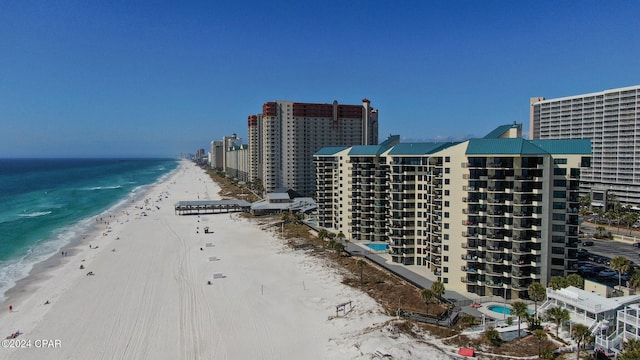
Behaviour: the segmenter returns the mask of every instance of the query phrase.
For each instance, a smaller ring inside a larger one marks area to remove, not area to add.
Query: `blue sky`
[[[528,129],[530,96],[560,97],[640,84],[640,2],[632,1],[279,1],[6,1],[0,2],[0,157],[170,156],[208,146],[211,140],[235,133],[247,141],[247,115],[261,112],[263,102],[277,100],[306,102],[359,104],[366,96],[380,112],[380,139],[392,133],[406,140],[431,139],[457,139],[483,135],[502,123],[523,122]]]

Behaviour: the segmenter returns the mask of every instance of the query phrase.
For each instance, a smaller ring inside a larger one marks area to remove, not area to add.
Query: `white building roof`
[[[570,285],[569,287],[558,290],[554,290],[550,288],[547,289],[547,297],[551,299],[556,299],[580,309],[596,314],[621,308],[626,305],[631,303],[640,302],[640,295],[635,295],[611,298],[606,298],[594,293],[588,292]]]

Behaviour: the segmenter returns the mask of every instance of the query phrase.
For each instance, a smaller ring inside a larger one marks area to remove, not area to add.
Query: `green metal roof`
[[[499,138],[510,129],[516,127],[520,126],[516,124],[510,124],[508,125],[503,125],[498,127],[485,136],[484,135],[484,139],[497,138]]]
[[[590,140],[586,139],[539,140],[528,140],[520,138],[484,138],[482,139],[470,139],[466,151],[466,155],[481,154],[495,154],[530,155],[553,154],[591,154],[591,147]]]
[[[387,139],[383,141],[380,145],[385,146],[390,146],[396,144],[400,142],[400,135],[389,135]]]
[[[328,156],[335,155],[335,154],[348,148],[349,147],[343,146],[341,147],[326,147],[322,148],[313,155],[316,156]]]
[[[379,155],[383,153],[388,150],[392,146],[376,145],[359,145],[351,147],[348,155],[353,156],[360,156],[369,155],[374,156]]]
[[[547,140],[529,140],[534,144],[552,154],[577,154],[592,155],[591,139],[549,139]]]
[[[389,154],[392,155],[417,155],[430,154],[441,150],[454,145],[458,143],[401,143],[396,145],[395,145]]]

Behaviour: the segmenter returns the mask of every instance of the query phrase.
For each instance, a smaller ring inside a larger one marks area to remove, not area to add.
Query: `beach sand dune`
[[[121,212],[111,221],[108,234],[99,231],[86,240],[96,249],[83,244],[55,268],[33,276],[33,281],[19,294],[10,298],[15,311],[0,310],[0,335],[22,331],[16,340],[30,341],[31,345],[0,349],[0,359],[371,359],[377,350],[395,354],[394,358],[449,358],[447,353],[396,334],[392,339],[383,324],[390,319],[371,298],[342,284],[338,275],[319,260],[288,248],[272,233],[261,230],[255,222],[226,214],[195,216],[176,216],[172,205],[180,200],[217,199],[218,188],[203,171],[185,161],[176,172],[145,194],[146,203],[141,199]],[[352,300],[353,310],[345,316],[335,317],[335,305]],[[42,339],[56,341],[59,346],[42,348]],[[204,234],[205,225],[214,230],[213,234]]]

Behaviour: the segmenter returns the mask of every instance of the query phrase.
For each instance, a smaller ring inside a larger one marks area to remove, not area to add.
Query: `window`
[[[554,168],[554,175],[566,175],[566,168],[556,168],[558,167]]]
[[[449,201],[445,201],[444,204],[445,207],[449,207],[450,206],[450,202]]]
[[[444,284],[448,283],[448,278],[443,278],[443,282]]]
[[[566,191],[553,191],[553,198],[566,198]]]
[[[553,185],[556,187],[566,187],[566,180],[564,179],[556,179],[558,180],[554,180]]]
[[[449,196],[449,190],[445,190],[444,193],[445,196]]]
[[[560,225],[561,224],[556,224],[552,225],[552,231],[557,232],[564,232],[565,230],[565,228],[564,224]]]
[[[448,262],[449,261],[449,257],[447,256],[443,256],[443,260],[444,262]]]
[[[451,173],[450,172],[450,168],[445,168],[444,170],[446,171],[443,171],[447,174]]]
[[[448,267],[443,267],[443,271],[444,273],[448,273]]]
[[[449,249],[449,245],[443,245],[443,251],[448,251]]]
[[[563,213],[553,213],[552,217],[554,221],[555,220],[560,221],[564,221],[565,219],[565,214]]]
[[[449,212],[444,212],[444,216],[445,218],[449,218],[450,215]]]
[[[555,254],[564,254],[564,248],[562,247],[552,247],[552,253]]]
[[[444,179],[444,183],[445,185],[449,185],[450,183],[450,179]]]
[[[445,162],[450,162],[450,156],[446,156],[445,158]]]
[[[564,202],[553,202],[553,209],[562,210],[566,209],[566,203]]]
[[[567,159],[565,158],[556,158],[558,159],[554,159],[554,164],[567,164]]]
[[[444,227],[445,229],[449,229],[449,224],[448,223],[444,223]]]

